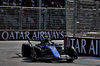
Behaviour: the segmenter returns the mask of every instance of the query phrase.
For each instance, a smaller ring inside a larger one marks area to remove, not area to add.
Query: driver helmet
[[[44,42],[48,42],[49,41],[48,36],[44,36]]]
[[[44,36],[44,38],[48,38],[48,36]]]

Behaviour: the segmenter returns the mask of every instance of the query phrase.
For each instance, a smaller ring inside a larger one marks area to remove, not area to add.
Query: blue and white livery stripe
[[[52,52],[54,56],[55,57],[60,58],[60,55],[55,46],[47,46]]]

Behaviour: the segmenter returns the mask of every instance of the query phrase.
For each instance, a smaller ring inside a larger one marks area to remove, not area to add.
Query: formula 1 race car
[[[73,47],[69,46],[67,46],[63,51],[61,44],[55,44],[54,42],[50,41],[49,41],[45,43],[40,42],[39,44],[35,44],[35,46],[32,45],[30,41],[31,40],[27,41],[30,43],[26,44],[22,44],[22,51],[21,49],[22,53],[22,56],[25,57],[29,57],[33,60],[31,61],[44,60],[58,60],[56,61],[61,60],[63,60],[64,59],[68,61],[69,62],[71,62],[78,58],[78,57],[77,53]]]

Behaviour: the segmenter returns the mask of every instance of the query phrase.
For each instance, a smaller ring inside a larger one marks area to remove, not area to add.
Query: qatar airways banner
[[[99,56],[100,58],[100,39],[97,39],[93,38],[95,39],[91,38],[84,38],[70,37],[64,37],[64,47],[69,46],[73,46],[78,53],[79,57],[80,55],[83,56]]]
[[[64,39],[64,35],[65,31],[0,31],[0,40],[25,40],[30,39],[35,40],[39,40],[43,39],[46,34],[50,39],[54,39],[57,40],[55,39],[59,40]]]

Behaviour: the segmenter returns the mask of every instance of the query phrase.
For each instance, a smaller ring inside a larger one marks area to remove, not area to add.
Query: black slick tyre
[[[64,51],[65,51],[65,54],[70,55],[68,56],[72,57],[76,58],[78,56],[76,51],[75,51],[74,47],[73,47],[69,46],[71,47],[66,47]]]
[[[30,57],[31,51],[30,45],[28,44],[22,44],[22,57]]]
[[[66,54],[73,58],[74,59],[67,59],[67,62],[72,62],[76,59],[77,59],[78,56],[76,51],[75,51],[74,47],[69,46],[71,47],[66,47],[65,50],[65,54]]]

